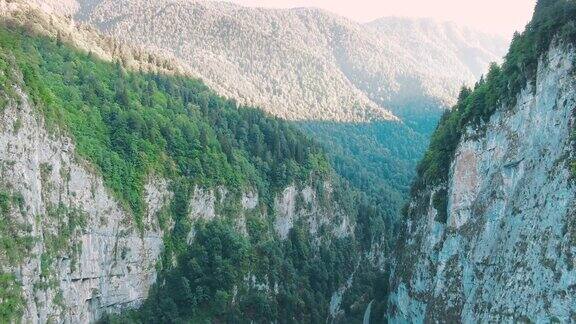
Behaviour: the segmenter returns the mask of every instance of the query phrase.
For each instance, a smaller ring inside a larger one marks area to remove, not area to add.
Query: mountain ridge
[[[246,7],[224,2],[198,1],[161,1],[152,3],[135,0],[103,1],[69,1],[70,14],[80,21],[93,25],[113,36],[177,58],[198,76],[222,94],[244,102],[254,104],[277,116],[292,120],[366,121],[374,119],[394,120],[396,115],[407,106],[425,106],[419,109],[435,110],[453,104],[459,87],[464,83],[471,85],[477,80],[479,70],[485,69],[490,61],[498,60],[505,50],[501,44],[490,50],[481,49],[473,74],[457,55],[451,55],[443,62],[438,54],[425,63],[416,58],[423,52],[430,52],[430,45],[420,52],[414,52],[411,48],[371,26],[377,23],[360,24],[322,9],[314,8],[271,9]],[[454,71],[445,72],[446,60]],[[469,32],[473,38],[484,34]]]
[[[475,84],[477,77],[458,56],[458,49],[474,47],[476,37],[449,25],[434,23],[434,37],[415,37],[422,28],[412,27],[412,23],[388,27],[394,33],[388,33],[317,8],[280,9],[250,8],[228,3],[201,1],[86,0],[69,2],[68,7],[77,8],[71,17],[127,44],[141,46],[171,59],[190,75],[200,78],[218,93],[241,103],[254,104],[270,114],[293,122],[324,146],[338,173],[346,175],[348,181],[365,192],[391,216],[400,209],[414,175],[416,166],[443,110],[454,102],[461,84]],[[483,68],[499,55],[479,55]],[[414,38],[425,45],[415,47],[403,38]],[[343,159],[331,152],[348,152]],[[393,166],[406,166],[397,171]],[[377,156],[373,152],[386,153]]]

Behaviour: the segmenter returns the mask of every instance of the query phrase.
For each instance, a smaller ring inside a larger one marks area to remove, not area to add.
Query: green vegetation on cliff
[[[508,53],[501,67],[493,63],[487,75],[477,82],[473,90],[466,88],[462,88],[456,106],[445,113],[432,137],[428,150],[417,169],[417,178],[412,187],[412,193],[416,194],[427,187],[445,184],[448,179],[450,166],[454,153],[466,127],[471,126],[481,129],[497,109],[510,107],[514,105],[518,94],[524,87],[536,77],[538,62],[546,53],[554,41],[561,43],[573,43],[576,39],[576,2],[572,0],[538,0],[533,18],[522,34],[515,34]],[[437,206],[447,206],[439,197],[436,201]],[[442,199],[447,199],[445,194]]]
[[[21,290],[14,275],[0,272],[0,322],[5,323],[17,322],[22,315],[24,303]]]
[[[0,187],[0,261],[7,261],[12,264],[21,261],[23,256],[30,247],[32,240],[28,237],[23,238],[13,234],[21,231],[18,225],[9,217],[14,207],[21,207],[23,201],[21,195],[14,195]],[[24,303],[20,287],[14,275],[0,270],[0,323],[7,323],[14,322],[19,319],[22,313]]]
[[[297,224],[291,231],[287,240],[281,241],[274,238],[265,221],[257,217],[249,219],[248,228],[249,236],[245,238],[224,221],[218,220],[195,227],[196,236],[191,246],[178,260],[179,267],[169,270],[160,277],[164,284],[155,287],[141,309],[136,312],[129,312],[120,318],[112,317],[106,320],[115,323],[133,322],[146,323],[172,323],[187,319],[198,323],[203,319],[216,319],[232,323],[246,323],[253,321],[260,323],[276,321],[280,322],[317,323],[326,321],[331,296],[356,268],[358,258],[357,247],[351,238],[334,239],[328,244],[323,244],[316,250],[313,239],[302,224]],[[342,303],[348,317],[361,318],[366,300],[359,306],[351,306],[364,295],[374,293],[376,279],[366,267],[356,271],[364,283],[358,282],[358,291],[348,303]]]
[[[381,308],[384,300],[379,284],[384,281],[362,254],[382,238],[385,216],[372,207],[369,201],[335,176],[321,148],[289,124],[251,107],[238,106],[234,101],[217,96],[198,80],[182,77],[126,71],[122,66],[97,59],[91,54],[75,50],[58,40],[33,35],[21,29],[6,25],[0,28],[0,91],[9,95],[17,84],[27,93],[54,134],[65,134],[73,137],[76,153],[91,163],[102,176],[105,183],[134,217],[135,223],[142,229],[144,225],[144,187],[149,175],[159,175],[169,179],[174,196],[161,220],[162,228],[167,231],[157,284],[152,289],[150,298],[140,309],[109,320],[144,322],[171,322],[196,321],[206,318],[223,321],[245,321],[268,322],[283,319],[289,322],[321,322],[327,319],[331,295],[354,273],[356,285],[344,298],[342,305],[346,319],[360,319],[367,303],[375,297]],[[321,240],[311,234],[306,221],[297,222],[286,240],[280,240],[273,229],[273,197],[290,184],[315,187],[322,201],[321,187],[329,179],[335,187],[328,205],[335,204],[356,223],[354,235],[339,238],[322,226],[318,229]],[[229,191],[229,199],[237,199],[243,190],[256,189],[262,202],[253,215],[247,215],[247,235],[240,233],[237,224],[238,210],[234,203],[222,207],[220,218],[211,222],[192,224],[189,215],[190,199],[195,186],[213,188],[224,185]],[[189,243],[188,236],[194,226],[194,241]],[[55,246],[64,246],[55,240]]]
[[[197,80],[181,77],[128,72],[119,65],[110,64],[93,58],[91,54],[80,53],[47,38],[35,37],[24,37],[13,32],[2,31],[0,38],[2,49],[0,64],[4,69],[3,75],[10,75],[9,67],[16,62],[22,72],[27,91],[37,105],[41,107],[49,125],[62,127],[73,135],[77,152],[98,166],[106,183],[136,216],[138,221],[143,213],[142,191],[147,177],[152,172],[170,177],[186,177],[201,185],[225,185],[230,188],[255,187],[265,197],[275,190],[295,181],[307,179],[312,171],[324,175],[328,167],[324,157],[312,142],[284,122],[268,116],[254,108],[238,107],[235,102],[218,96]]]

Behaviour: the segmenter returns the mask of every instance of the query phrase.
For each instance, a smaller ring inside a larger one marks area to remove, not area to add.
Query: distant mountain
[[[500,59],[505,50],[506,42],[502,39],[458,27],[452,24],[423,20],[384,18],[365,25],[359,24],[319,9],[308,8],[280,9],[249,8],[222,2],[203,2],[176,0],[145,1],[141,0],[71,0],[54,2],[58,12],[72,14],[75,19],[92,24],[107,33],[130,43],[145,47],[178,59],[195,75],[201,78],[220,93],[246,103],[258,105],[272,114],[292,120],[364,121],[378,119],[395,119],[394,112],[402,113],[406,107],[418,106],[433,109],[453,104],[460,85],[473,83],[486,68],[489,62]],[[50,6],[49,1],[36,0],[45,6]]]
[[[412,56],[426,77],[422,79],[424,93],[433,98],[438,98],[451,105],[456,92],[462,84],[472,85],[487,71],[487,66],[492,62],[500,62],[507,49],[508,41],[501,37],[483,33],[448,22],[440,22],[430,19],[423,19],[384,17],[366,24],[368,28],[377,33],[383,43],[394,44],[402,49],[402,53]],[[394,97],[387,101],[378,100],[378,91],[373,89],[363,89],[368,96],[379,104],[385,104],[393,108],[396,113],[402,114],[404,109],[418,103],[419,98],[409,88],[402,92],[397,92]],[[376,81],[364,83],[370,85],[379,84]]]
[[[385,42],[398,44],[407,52],[418,57],[419,62],[429,66],[431,70],[443,70],[442,75],[447,75],[454,79],[459,77],[470,80],[477,79],[485,72],[488,63],[501,60],[507,49],[508,41],[500,36],[487,34],[449,22],[441,22],[428,18],[414,18],[384,17],[365,24],[371,29],[377,32]],[[445,69],[441,69],[435,64],[442,63]],[[456,72],[463,76],[455,76]]]

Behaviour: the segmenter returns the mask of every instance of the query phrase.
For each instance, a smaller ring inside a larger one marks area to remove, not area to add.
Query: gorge
[[[506,55],[506,41],[451,24],[422,19],[384,18],[362,25],[319,9],[259,9],[218,2],[191,1],[87,0],[46,1],[0,0],[0,323],[179,323],[228,322],[233,323],[576,322],[576,227],[574,143],[576,4],[573,0],[539,0],[525,32],[515,34]]]

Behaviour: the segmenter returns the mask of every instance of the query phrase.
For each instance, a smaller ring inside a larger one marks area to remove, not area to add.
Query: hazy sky
[[[510,37],[515,30],[522,30],[531,17],[536,0],[227,0],[229,1],[248,6],[288,8],[295,7],[320,7],[360,22],[366,22],[384,16],[423,17],[430,17],[445,21],[453,21],[459,24],[473,27],[486,32],[499,34]]]

